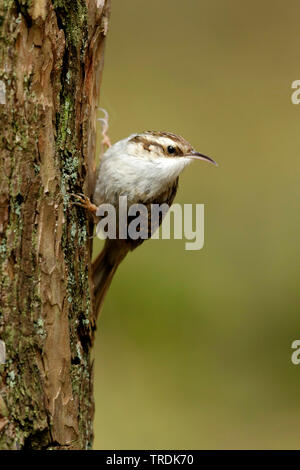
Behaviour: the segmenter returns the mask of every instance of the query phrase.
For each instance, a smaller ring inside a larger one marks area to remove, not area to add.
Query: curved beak
[[[194,151],[189,154],[184,156],[191,158],[192,159],[202,160],[207,161],[215,165],[216,166],[218,166],[217,162],[213,160],[213,159],[198,152]]]

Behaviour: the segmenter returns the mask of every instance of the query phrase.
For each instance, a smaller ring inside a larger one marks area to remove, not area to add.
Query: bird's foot
[[[103,112],[104,116],[105,117],[96,119],[102,123],[102,133],[101,152],[103,155],[104,151],[104,147],[105,145],[108,149],[111,145],[111,142],[109,137],[107,133],[108,131],[109,126],[108,122],[109,118],[108,112],[103,108],[97,108]]]
[[[97,207],[95,204],[93,204],[87,196],[81,193],[77,194],[70,193],[72,194],[69,194],[78,200],[72,203],[75,205],[77,205],[85,209],[89,212],[95,217],[96,217]]]

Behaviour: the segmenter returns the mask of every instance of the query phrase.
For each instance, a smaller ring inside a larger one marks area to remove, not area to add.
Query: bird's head
[[[130,195],[129,199],[133,201],[156,196],[173,184],[186,166],[194,160],[205,161],[217,165],[213,159],[198,152],[182,137],[168,132],[145,131],[141,133],[133,134],[109,147],[100,160],[99,173],[102,181],[96,189],[100,196],[94,196],[94,200],[112,200],[116,194],[125,194]]]
[[[146,131],[141,133],[130,136],[126,143],[128,154],[134,156],[152,160],[164,158],[169,159],[180,159],[199,160],[203,160],[211,163],[217,166],[217,164],[213,159],[198,152],[191,146],[191,144],[182,137],[178,135],[167,132]]]

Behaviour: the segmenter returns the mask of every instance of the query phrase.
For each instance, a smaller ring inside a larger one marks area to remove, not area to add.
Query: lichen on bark
[[[95,142],[95,118],[103,60],[104,42],[107,30],[110,1],[82,0],[3,0],[0,4],[0,120],[1,125],[0,156],[0,269],[1,276],[0,339],[5,345],[6,353],[5,363],[0,365],[0,449],[49,449],[53,448],[70,449],[90,448],[92,444],[93,397],[92,392],[93,378],[90,351],[94,328],[91,292],[90,261],[91,257],[90,224],[83,210],[72,204],[70,193],[84,192],[90,196],[93,185]]]

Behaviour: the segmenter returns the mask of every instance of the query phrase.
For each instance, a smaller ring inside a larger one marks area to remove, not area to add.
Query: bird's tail
[[[92,275],[94,286],[94,293],[95,309],[96,319],[99,314],[104,301],[105,297],[114,275],[119,265],[126,255],[128,251],[128,249],[123,241],[107,239],[103,249],[92,265]]]

